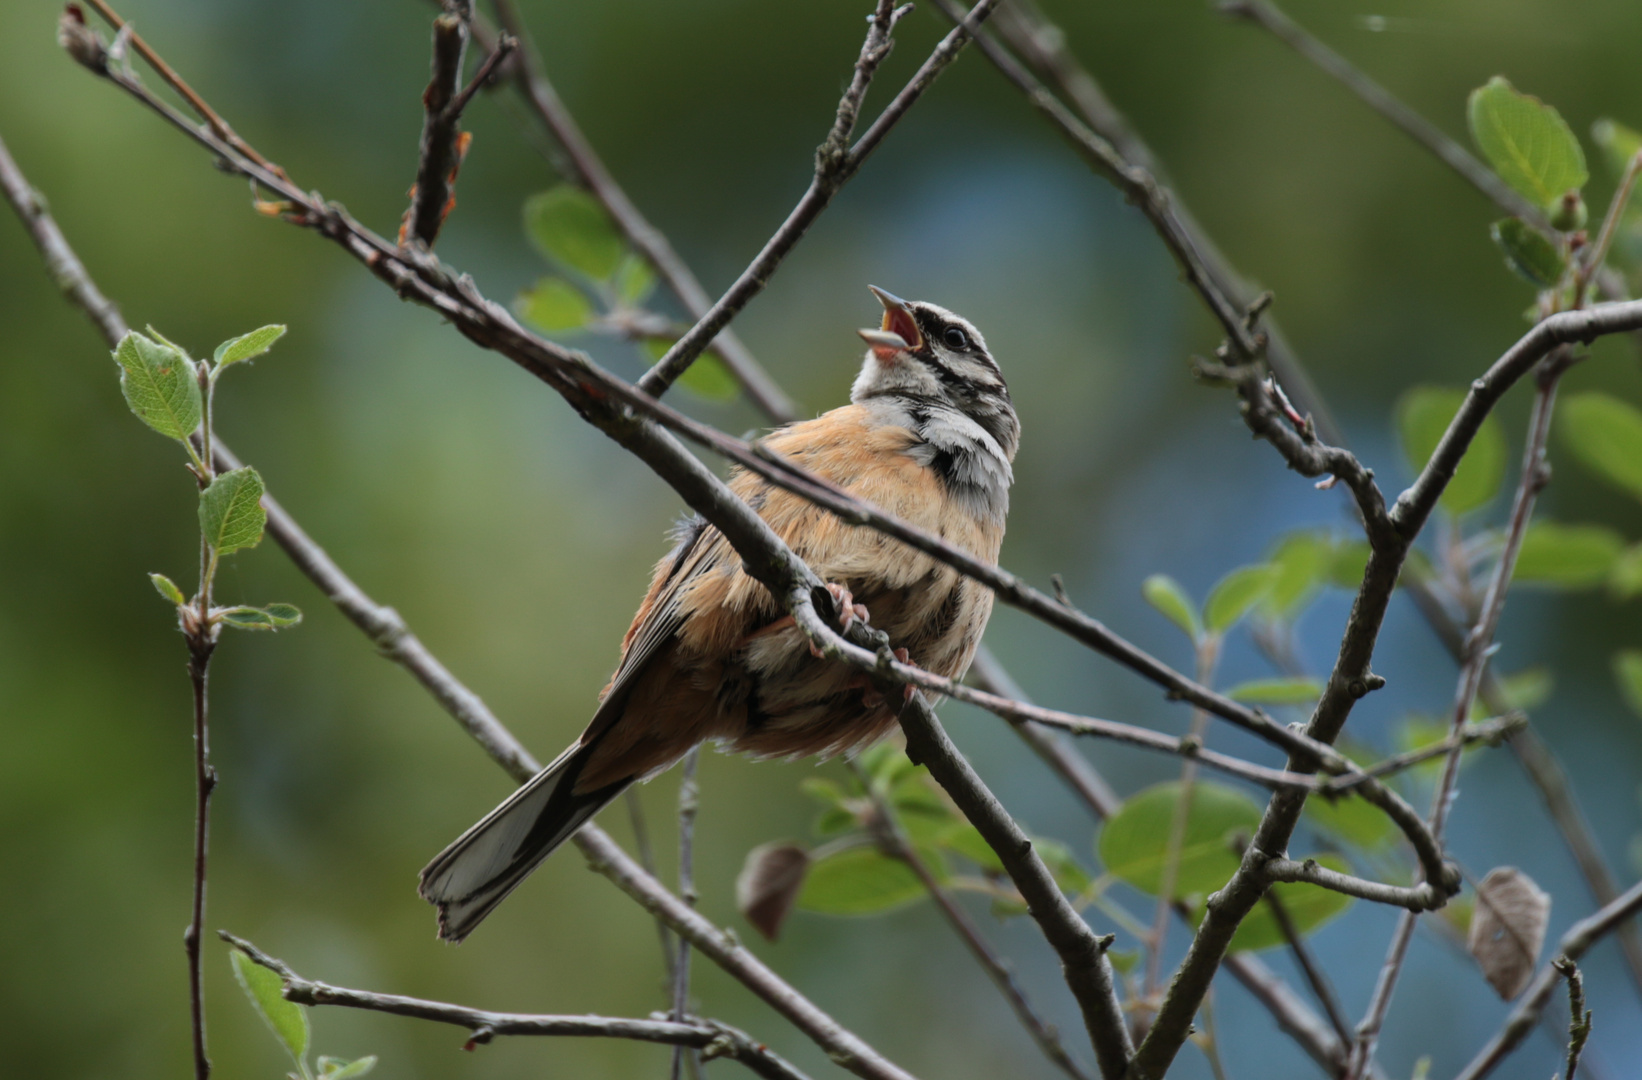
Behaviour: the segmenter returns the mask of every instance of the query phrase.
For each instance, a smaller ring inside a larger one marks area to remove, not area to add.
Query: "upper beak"
[[[877,330],[859,330],[860,335],[871,345],[881,360],[890,360],[897,352],[916,350],[922,346],[923,340],[915,319],[904,301],[880,288],[870,285],[869,289],[877,296],[885,310],[881,328]]]

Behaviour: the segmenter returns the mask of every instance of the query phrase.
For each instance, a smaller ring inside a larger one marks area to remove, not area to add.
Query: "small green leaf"
[[[1260,809],[1238,790],[1202,780],[1193,785],[1173,893],[1175,899],[1204,895],[1226,884],[1241,862],[1233,842],[1238,836],[1251,837],[1260,820]],[[1097,852],[1108,873],[1154,896],[1162,887],[1165,859],[1175,811],[1180,802],[1182,787],[1178,780],[1152,786],[1129,798],[1103,828],[1098,839]]]
[[[186,598],[180,589],[165,575],[152,572],[149,576],[152,583],[161,596],[179,607],[186,604]]]
[[[1496,76],[1469,96],[1468,119],[1473,139],[1496,173],[1512,187],[1540,208],[1548,208],[1566,192],[1582,188],[1589,179],[1582,148],[1556,109],[1514,89],[1506,79]]]
[[[1064,891],[1073,895],[1081,894],[1092,886],[1092,881],[1087,872],[1079,863],[1067,846],[1057,841],[1033,837],[1032,844],[1059,887]]]
[[[216,348],[213,359],[219,369],[235,363],[251,360],[267,352],[287,331],[286,325],[271,324],[224,342]]]
[[[1624,600],[1630,599],[1642,593],[1642,542],[1630,546],[1615,560],[1608,583],[1609,592],[1615,599]]]
[[[1589,588],[1605,583],[1624,548],[1624,541],[1615,531],[1598,525],[1568,525],[1542,520],[1531,523],[1522,543],[1513,576],[1515,582],[1547,585],[1569,589]]]
[[[1491,415],[1485,419],[1441,497],[1441,505],[1456,517],[1483,506],[1497,494],[1504,476],[1507,453],[1505,437],[1497,419]],[[1426,386],[1410,389],[1399,401],[1396,412],[1403,450],[1411,467],[1417,472],[1423,469],[1465,399],[1465,391]]]
[[[251,630],[275,630],[295,625],[301,621],[301,613],[293,606],[286,604],[277,604],[262,608],[239,606],[217,610],[215,614],[224,623],[233,628]]]
[[[710,401],[732,401],[740,394],[740,385],[734,376],[718,357],[710,353],[704,353],[697,357],[678,379],[678,384],[697,396]],[[644,348],[653,363],[660,360],[674,343],[660,339],[645,341]]]
[[[1642,650],[1632,649],[1625,649],[1616,652],[1613,658],[1613,666],[1615,677],[1625,701],[1638,716],[1642,716]]]
[[[284,999],[282,995],[283,981],[277,973],[256,963],[238,949],[231,949],[230,958],[236,979],[260,1015],[305,1076],[307,1071],[305,1060],[309,1045],[309,1029],[306,1013],[301,1007]]]
[[[1328,580],[1335,547],[1333,539],[1325,533],[1314,531],[1302,531],[1289,534],[1281,540],[1267,564],[1272,568],[1272,577],[1267,591],[1261,601],[1261,612],[1268,619],[1286,620],[1294,618],[1305,607]]]
[[[1570,396],[1563,401],[1559,429],[1576,456],[1585,464],[1610,482],[1642,499],[1642,413],[1628,403],[1601,392],[1589,392]]]
[[[1319,679],[1304,677],[1279,677],[1253,680],[1240,683],[1225,691],[1226,695],[1234,700],[1259,704],[1282,705],[1308,705],[1314,702],[1321,696],[1323,685]]]
[[[1382,810],[1355,794],[1338,797],[1333,803],[1319,796],[1308,799],[1304,811],[1305,818],[1309,824],[1338,841],[1369,851],[1377,850],[1385,847],[1401,836],[1400,830]]]
[[[829,779],[814,776],[803,778],[799,783],[799,790],[827,806],[841,805],[848,797],[840,785]]]
[[[615,275],[614,286],[619,300],[626,305],[637,305],[643,302],[655,286],[655,275],[648,261],[636,253],[630,253],[624,258]]]
[[[377,1063],[377,1058],[374,1054],[349,1062],[344,1059],[325,1056],[320,1056],[317,1061],[321,1080],[354,1080],[369,1073]]]
[[[303,616],[301,611],[293,605],[285,603],[275,603],[265,606],[264,611],[277,628],[298,625],[302,620]]]
[[[1540,289],[1552,288],[1560,282],[1566,269],[1566,261],[1555,245],[1542,234],[1520,218],[1512,217],[1494,222],[1490,228],[1491,238],[1504,254],[1506,265],[1529,283]]]
[[[1204,622],[1210,632],[1223,634],[1238,622],[1267,594],[1274,576],[1271,568],[1263,563],[1235,569],[1220,579],[1211,590],[1204,604]]]
[[[1182,629],[1195,644],[1203,635],[1203,628],[1195,607],[1179,584],[1173,578],[1163,574],[1155,574],[1145,579],[1142,585],[1143,596],[1156,609]]]
[[[1500,675],[1499,682],[1505,705],[1512,709],[1530,710],[1548,701],[1554,690],[1554,676],[1547,666],[1535,666],[1507,675]]]
[[[1352,905],[1352,897],[1308,883],[1279,883],[1271,887],[1301,937],[1342,913]],[[1283,945],[1286,941],[1268,903],[1262,900],[1239,926],[1228,947],[1228,952],[1257,951]],[[1350,865],[1343,859],[1331,853],[1313,857],[1321,866],[1344,873],[1350,871]]]
[[[965,822],[951,827],[941,838],[942,846],[974,863],[984,871],[993,874],[1003,874],[1006,870],[993,848],[988,844],[973,825]]]
[[[818,914],[853,916],[880,914],[915,902],[926,895],[925,889],[915,874],[904,862],[886,856],[870,845],[846,849],[820,859],[811,866],[796,905],[801,909]],[[944,860],[941,871],[937,876],[944,877]]]
[[[122,369],[121,382],[122,392],[133,414],[157,432],[173,439],[184,440],[198,428],[202,417],[202,397],[193,363],[179,348],[152,339],[136,331],[128,331],[112,355]]]
[[[1642,134],[1627,126],[1608,118],[1601,118],[1593,124],[1591,132],[1592,138],[1603,152],[1603,156],[1616,179],[1622,178],[1636,154],[1642,150]]]
[[[1128,950],[1108,949],[1106,955],[1113,968],[1119,973],[1125,975],[1129,974],[1135,970],[1140,960],[1140,950]]]
[[[848,832],[860,826],[861,822],[855,812],[843,807],[833,807],[822,812],[816,819],[812,826],[813,835],[823,839]]]
[[[1341,542],[1335,547],[1334,556],[1329,572],[1331,583],[1337,587],[1352,590],[1358,589],[1362,582],[1371,552],[1370,547],[1366,540]]]
[[[529,198],[524,205],[524,222],[527,233],[537,248],[547,257],[596,281],[605,282],[615,274],[626,250],[625,243],[602,206],[589,193],[570,185],[564,184]]]
[[[543,332],[556,333],[585,328],[595,315],[592,306],[584,294],[567,280],[556,277],[544,277],[519,295],[515,307],[521,317]]]
[[[205,540],[219,555],[254,546],[260,541],[266,521],[266,512],[260,503],[265,488],[255,468],[245,467],[218,475],[200,495],[199,520]]]

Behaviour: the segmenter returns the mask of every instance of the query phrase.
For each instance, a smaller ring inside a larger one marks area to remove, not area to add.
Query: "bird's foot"
[[[849,589],[841,584],[829,582],[825,587],[834,600],[839,619],[839,629],[841,634],[847,634],[857,620],[864,624],[870,621],[869,612],[865,606],[854,602],[853,596]],[[812,640],[809,644],[810,653],[818,659],[823,658],[824,654]]]

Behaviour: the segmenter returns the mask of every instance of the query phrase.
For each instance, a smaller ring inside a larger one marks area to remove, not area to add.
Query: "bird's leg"
[[[847,634],[857,619],[864,624],[870,621],[869,612],[865,606],[855,603],[852,594],[848,588],[839,583],[829,582],[824,586],[833,599],[838,613],[840,634]],[[818,659],[823,658],[824,654],[812,640],[809,644],[810,653]]]

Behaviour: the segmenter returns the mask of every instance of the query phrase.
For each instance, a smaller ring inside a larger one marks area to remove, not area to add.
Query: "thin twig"
[[[1550,228],[1543,209],[1532,205],[1460,145],[1298,24],[1268,0],[1222,0],[1218,6],[1222,13],[1250,21],[1267,31],[1340,83],[1499,206],[1544,230]]]
[[[461,11],[448,11],[433,20],[432,76],[423,94],[424,122],[420,140],[417,175],[401,232],[401,242],[418,241],[431,249],[450,209],[454,206],[453,185],[465,148],[459,129],[460,110],[451,108],[457,97],[469,37],[468,22]]]
[[[1302,861],[1277,858],[1265,862],[1265,873],[1269,880],[1276,882],[1306,883],[1357,898],[1404,908],[1412,912],[1422,912],[1443,906],[1450,896],[1441,889],[1425,882],[1412,887],[1396,886],[1359,878],[1327,868],[1310,858]]]
[[[1064,977],[1077,1000],[1103,1077],[1112,1080],[1122,1077],[1130,1059],[1131,1046],[1106,951],[1112,938],[1098,938],[1066,899],[1028,837],[987,788],[955,746],[922,696],[913,695],[899,716],[910,758],[924,765],[996,853],[1062,964]]]
[[[639,787],[635,785],[628,788],[623,794],[623,799],[628,811],[630,826],[634,835],[634,845],[641,865],[651,876],[658,876],[657,865],[644,811]],[[656,918],[655,922],[662,956],[664,983],[669,988],[673,985],[676,955],[674,942],[670,927],[662,920]]]
[[[338,987],[301,977],[283,962],[267,955],[248,942],[221,930],[220,936],[255,962],[277,974],[284,984],[283,997],[304,1006],[335,1006],[386,1013],[456,1026],[470,1031],[469,1048],[490,1042],[495,1036],[601,1037],[633,1040],[693,1048],[708,1058],[730,1058],[767,1080],[808,1080],[803,1073],[747,1034],[718,1021],[692,1018],[669,1020],[614,1018],[586,1015],[542,1015],[499,1013],[415,998]]]
[[[1353,1037],[1328,977],[1312,955],[1310,949],[1276,890],[1271,890],[1266,894],[1265,901],[1318,1003],[1322,1007],[1342,1045],[1349,1045]]]
[[[1519,711],[1514,711],[1504,716],[1465,724],[1460,730],[1436,742],[1386,758],[1364,768],[1364,775],[1383,777],[1395,774],[1440,756],[1446,756],[1456,747],[1467,748],[1479,743],[1495,746],[1514,737],[1526,727],[1527,717]],[[1328,780],[1318,792],[1326,797],[1336,796],[1350,791],[1358,781],[1354,775]]]
[[[693,845],[695,824],[699,806],[699,793],[696,777],[701,749],[698,745],[689,751],[682,762],[678,800],[679,850],[678,895],[693,908],[697,902],[693,870]],[[680,941],[672,967],[672,1019],[679,1022],[688,1014],[690,975],[690,949],[687,942]],[[681,1045],[675,1047],[671,1067],[671,1080],[679,1080],[687,1059],[691,1076],[700,1076],[700,1061],[698,1056]]]
[[[1552,961],[1553,966],[1566,978],[1570,1005],[1569,1038],[1566,1062],[1562,1080],[1574,1080],[1576,1075],[1581,1055],[1591,1033],[1593,1014],[1586,1009],[1582,975],[1576,963],[1565,955],[1560,955]]]
[[[885,853],[908,866],[919,880],[951,927],[1008,1002],[1023,1026],[1048,1059],[1074,1080],[1087,1080],[1088,1075],[1063,1046],[1055,1026],[1039,1016],[1020,985],[1009,962],[994,950],[971,919],[929,867],[907,835],[891,802],[854,759],[846,762],[871,800],[873,812],[871,833]]]
[[[1459,1074],[1456,1080],[1482,1080],[1510,1054],[1535,1027],[1562,975],[1554,960],[1539,970],[1496,1035]],[[1559,942],[1556,957],[1576,962],[1599,940],[1642,910],[1642,883],[1638,883],[1607,905],[1570,927]]]
[[[741,275],[686,335],[678,340],[635,385],[644,392],[657,396],[677,378],[731,319],[762,289],[788,253],[892,129],[962,50],[976,27],[986,19],[999,0],[979,0],[957,27],[943,38],[915,74],[853,146],[849,142],[861,104],[874,73],[892,49],[891,30],[911,6],[896,7],[893,0],[879,0],[852,77],[838,105],[834,126],[816,152],[815,174],[811,184],[792,211]]]
[[[208,668],[215,645],[215,629],[209,626],[200,626],[189,637],[189,672],[193,696],[193,732],[196,791],[191,917],[183,938],[188,962],[191,1029],[196,1080],[208,1080],[212,1064],[207,1055],[205,1029],[202,951],[201,947],[206,897],[210,799],[217,782],[217,775],[209,760],[208,717]]]

